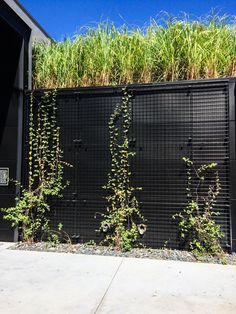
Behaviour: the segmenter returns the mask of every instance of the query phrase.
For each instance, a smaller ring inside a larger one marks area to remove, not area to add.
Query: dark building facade
[[[15,178],[20,181],[21,175],[21,168],[22,126],[23,90],[31,88],[31,69],[32,41],[49,41],[49,37],[38,24],[18,2],[13,0],[2,0],[0,3],[0,22],[1,42],[0,57],[1,79],[0,121],[0,207],[8,207],[14,205],[16,195],[18,194],[14,183],[8,181],[8,178]],[[17,238],[17,230],[14,231],[8,223],[2,219],[2,214],[0,214],[0,240],[12,241]]]
[[[184,207],[186,200],[185,190],[186,186],[186,171],[182,158],[189,157],[199,165],[214,161],[218,163],[222,189],[216,207],[220,214],[216,219],[225,234],[222,244],[225,250],[236,251],[236,195],[235,102],[235,78],[226,78],[222,79],[178,82],[157,84],[130,85],[128,89],[132,92],[132,124],[130,138],[131,149],[136,153],[131,165],[134,185],[143,188],[138,195],[142,212],[147,220],[148,229],[142,240],[145,245],[162,248],[167,242],[170,248],[178,248],[177,229],[172,217]],[[63,194],[63,198],[52,201],[51,223],[55,227],[61,222],[66,233],[82,242],[94,239],[100,241],[99,235],[95,235],[95,230],[99,228],[100,219],[95,219],[98,212],[103,212],[107,205],[102,187],[106,182],[110,166],[109,139],[108,123],[115,106],[122,100],[122,86],[110,87],[59,89],[57,93],[58,121],[61,131],[61,143],[65,159],[74,166],[65,170],[65,178],[69,180],[70,184]],[[0,208],[14,206],[16,197],[20,193],[19,188],[9,178],[19,181],[27,177],[27,139],[28,126],[29,94],[24,92],[31,89],[32,65],[32,41],[50,42],[50,38],[38,24],[16,0],[0,0],[0,23],[1,37],[0,62],[2,78],[1,83],[0,114]],[[13,241],[18,239],[17,229],[13,229],[0,212],[0,241]],[[43,91],[35,91],[35,96],[41,97]],[[40,106],[40,102],[36,102],[34,107]]]

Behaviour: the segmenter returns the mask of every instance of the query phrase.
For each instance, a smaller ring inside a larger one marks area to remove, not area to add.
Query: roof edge
[[[29,18],[40,30],[47,38],[53,40],[52,38],[44,29],[37,21],[25,8],[18,0],[13,0],[16,5],[26,14]]]

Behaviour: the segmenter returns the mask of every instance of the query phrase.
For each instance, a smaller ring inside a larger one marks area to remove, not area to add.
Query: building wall
[[[11,0],[2,0],[25,22],[28,25],[32,31],[31,33],[31,37],[32,41],[37,41],[50,42],[50,37],[42,28],[38,23],[24,8],[20,3],[19,1]]]
[[[188,157],[192,159],[196,167],[217,161],[221,187],[214,210],[219,211],[220,215],[215,217],[225,235],[222,241],[222,247],[236,251],[235,164],[235,118],[229,112],[233,112],[235,107],[234,80],[219,79],[144,85],[128,85],[128,89],[133,96],[130,104],[132,123],[129,134],[130,144],[130,149],[136,153],[131,161],[132,185],[143,188],[135,193],[142,213],[146,219],[147,231],[141,240],[147,246],[157,247],[184,248],[184,243],[179,242],[178,234],[177,221],[172,218],[174,214],[179,213],[185,208],[187,200],[186,193],[187,182],[186,167],[181,157]],[[57,122],[60,128],[60,141],[64,160],[71,164],[74,168],[66,167],[64,173],[64,178],[70,182],[69,186],[63,191],[63,198],[53,199],[51,206],[50,218],[53,230],[61,221],[64,230],[74,239],[84,242],[94,239],[98,242],[102,240],[102,234],[95,231],[99,229],[101,218],[101,213],[105,213],[108,204],[105,198],[107,192],[102,188],[107,182],[107,176],[111,166],[111,160],[109,148],[109,120],[117,105],[122,103],[122,87],[103,87],[64,89],[57,89]],[[209,184],[213,184],[215,175],[210,173],[206,177],[206,184],[199,195],[200,204],[206,195]],[[34,91],[35,108],[35,115],[41,103],[42,91]],[[27,175],[27,139],[25,137],[25,150],[23,166]],[[27,133],[28,106],[26,102],[25,123]],[[122,122],[118,120],[117,127],[121,131]],[[232,131],[229,136],[230,122]],[[196,189],[196,177],[193,182]],[[231,156],[229,149],[233,151]]]
[[[13,180],[21,181],[22,138],[23,108],[23,100],[24,90],[31,89],[32,61],[32,43],[34,40],[39,41],[50,42],[49,37],[38,24],[17,1],[11,0],[0,0],[0,23],[1,41],[0,58],[1,78],[0,119],[0,168],[3,167],[9,168],[9,177]],[[15,202],[15,197],[19,195],[19,188],[11,181],[8,186],[0,186],[0,208],[14,206]],[[2,214],[0,214],[0,240],[10,241],[17,240],[17,230],[12,228],[9,223],[2,218]]]

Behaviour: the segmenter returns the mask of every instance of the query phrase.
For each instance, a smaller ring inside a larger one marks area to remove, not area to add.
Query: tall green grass
[[[143,29],[137,28],[130,30],[125,26],[118,28],[109,23],[99,24],[94,28],[88,28],[83,34],[79,34],[72,39],[67,39],[61,42],[52,42],[51,45],[35,44],[33,50],[33,88],[45,88],[124,84],[135,83],[145,83],[161,81],[170,81],[188,79],[213,78],[231,76],[236,76],[236,24],[233,18],[212,16],[209,18],[196,20],[169,18],[159,23],[154,20]]]

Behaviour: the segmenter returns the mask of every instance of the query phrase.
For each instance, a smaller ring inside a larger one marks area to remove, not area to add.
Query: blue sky
[[[53,39],[60,40],[67,36],[71,36],[83,26],[94,25],[99,22],[109,19],[119,26],[125,23],[131,27],[135,25],[142,27],[146,23],[152,18],[157,17],[161,11],[165,11],[173,15],[180,15],[182,11],[188,13],[194,16],[199,16],[210,13],[211,9],[214,9],[222,14],[236,15],[236,0],[155,0],[93,0],[20,0],[21,4],[31,13],[50,35]]]

